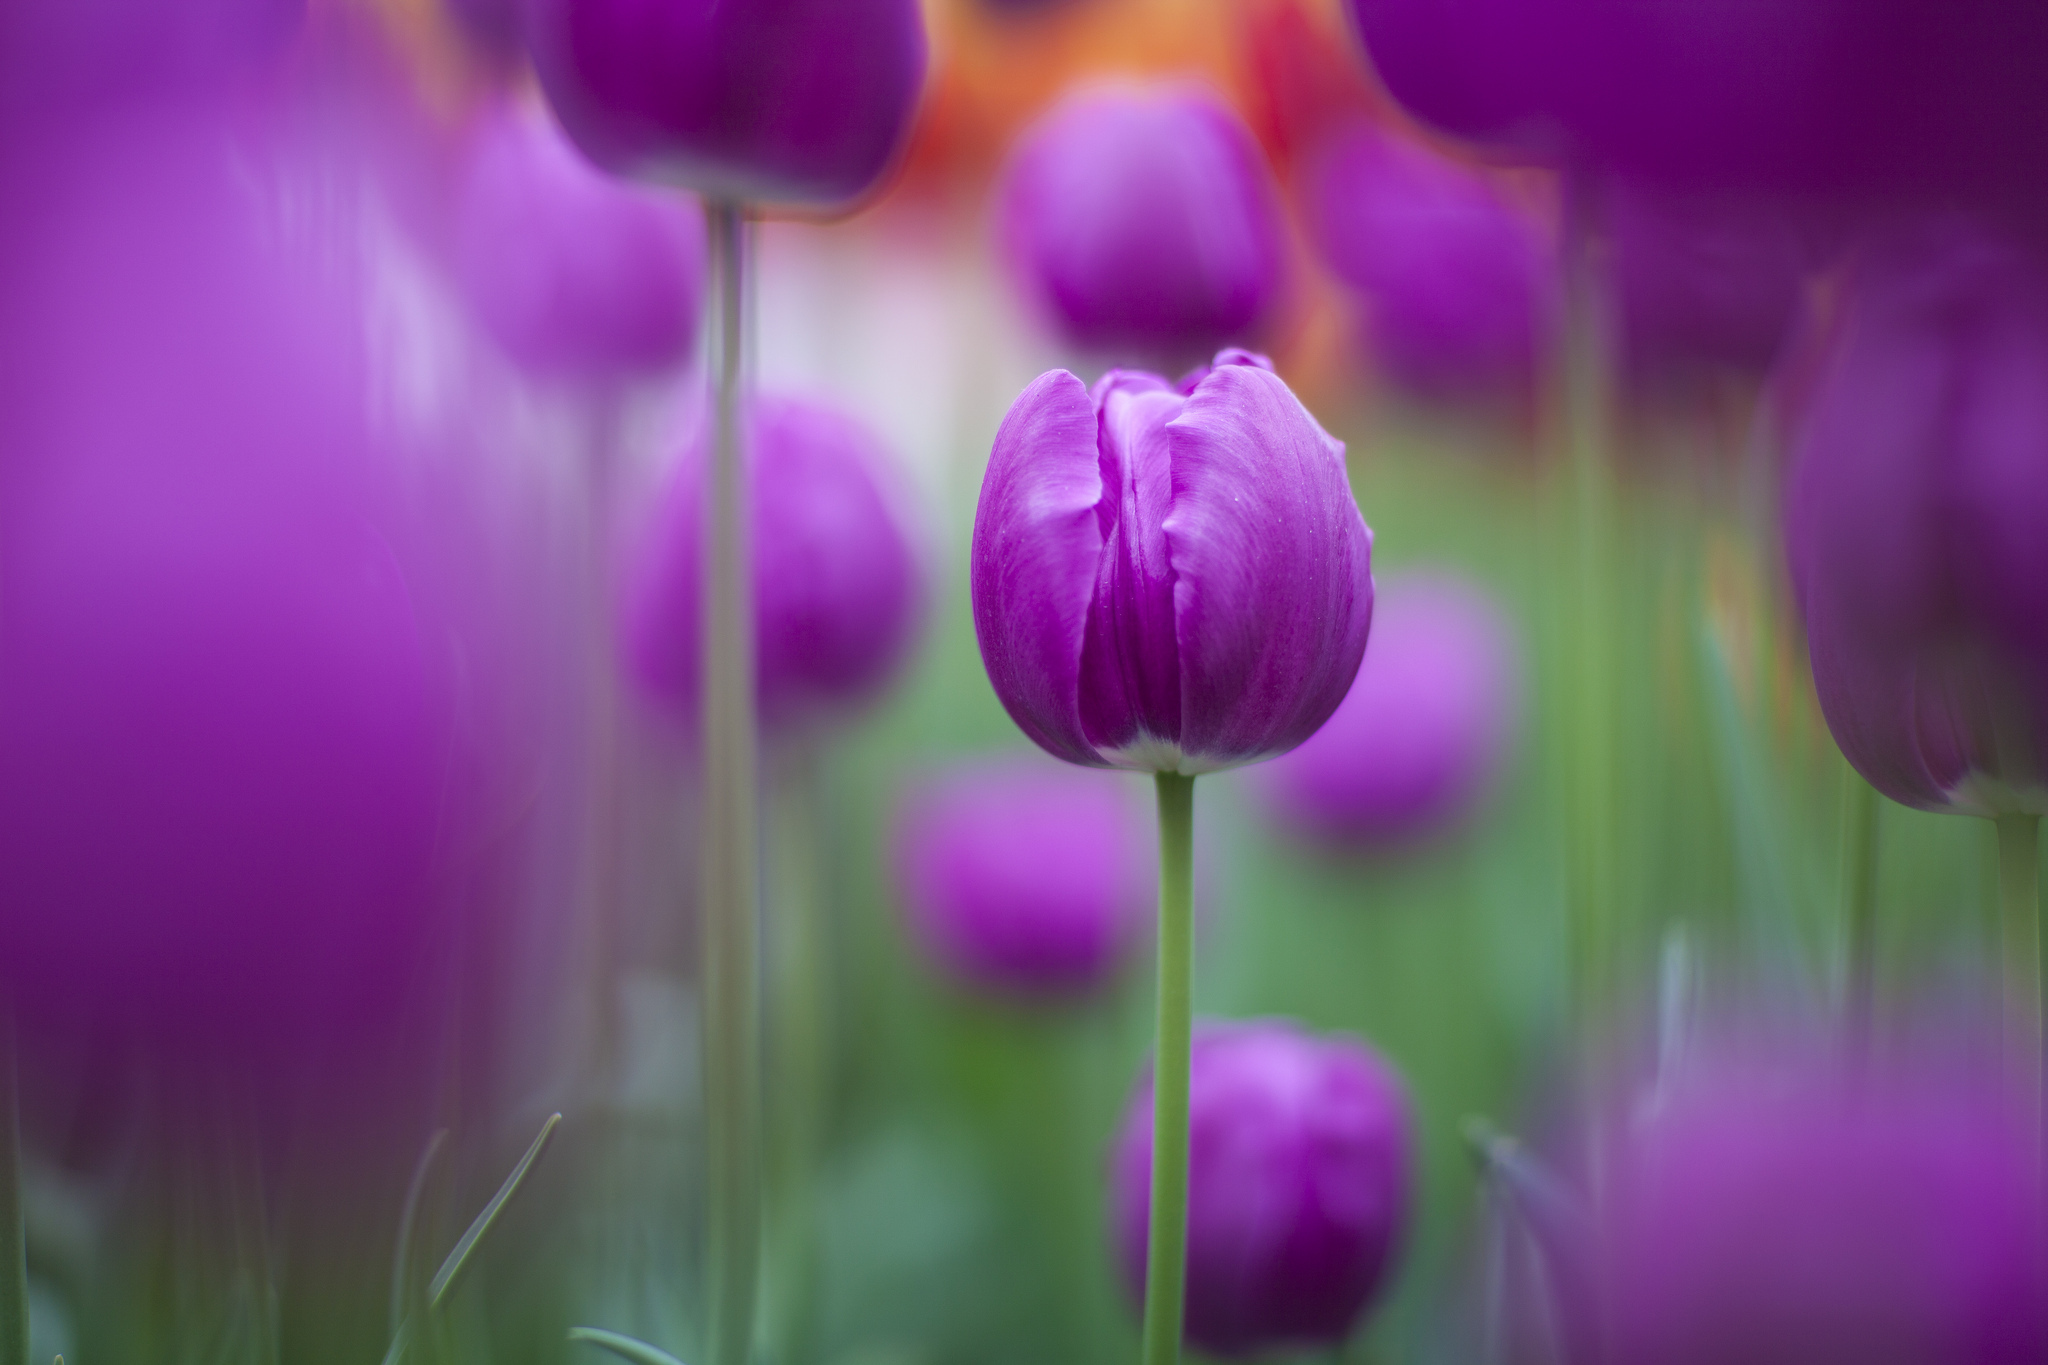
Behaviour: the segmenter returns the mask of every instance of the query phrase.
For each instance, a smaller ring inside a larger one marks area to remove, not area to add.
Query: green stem
[[[10,1019],[0,1026],[0,1365],[28,1365],[30,1345],[24,1219],[21,1192],[20,1132],[16,1050]]]
[[[1999,865],[1999,887],[2007,1014],[2012,1063],[2020,1070],[2030,1109],[2039,1105],[2040,1085],[2039,1071],[2043,1055],[2042,975],[2039,888],[2038,815],[2009,813],[1996,819]]]
[[[1193,951],[1192,890],[1193,777],[1161,772],[1156,778],[1160,839],[1160,901],[1152,1165],[1141,1365],[1175,1365],[1179,1361],[1185,1288]]]
[[[748,268],[743,209],[732,202],[710,202],[706,209],[714,294],[710,364],[715,426],[709,470],[703,712],[705,782],[700,906],[705,1020],[704,1057],[710,1270],[711,1365],[750,1365],[760,1237],[758,945],[758,804],[750,518],[742,443],[745,292]]]
[[[1843,815],[1841,837],[1841,909],[1845,935],[1844,1024],[1850,1055],[1860,1059],[1868,1055],[1874,1024],[1877,922],[1876,913],[1877,830],[1879,810],[1876,790],[1845,762],[1843,769]]]

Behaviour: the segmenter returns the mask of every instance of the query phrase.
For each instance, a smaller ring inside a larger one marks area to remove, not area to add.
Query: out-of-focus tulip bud
[[[10,0],[0,8],[0,116],[10,110],[128,103],[138,99],[201,92],[238,77],[278,54],[295,34],[304,16],[305,0]]]
[[[1616,184],[1605,197],[1623,374],[1639,390],[1664,389],[1716,373],[1762,377],[1774,364],[1796,314],[1809,264],[1807,249],[1793,221],[1767,204],[1664,194]]]
[[[902,515],[884,481],[887,459],[877,438],[854,418],[815,402],[765,395],[753,404],[749,439],[758,691],[761,722],[772,734],[843,713],[872,698],[902,664],[914,641],[923,598],[919,559]],[[624,610],[629,666],[650,699],[684,723],[695,724],[699,682],[704,440],[702,436],[679,463],[646,538]]]
[[[309,209],[289,192],[326,167],[254,152],[229,125],[159,111],[8,165],[9,187],[23,196],[0,241],[0,607],[0,962],[23,1017],[80,1019],[125,1030],[165,1068],[286,1057],[297,1067],[326,1066],[306,1041],[380,1037],[434,934],[434,856],[448,829],[451,677],[446,631],[403,555],[370,416],[360,285],[346,197]]]
[[[2032,196],[2048,128],[2037,115],[2038,72],[2048,57],[2048,14],[1996,0],[1900,0],[1875,7],[1852,0],[1796,0],[1782,5],[1716,0],[1680,5],[1647,5],[1625,0],[1345,0],[1373,64],[1392,95],[1417,116],[1453,134],[1547,159],[1606,167],[1672,187],[1843,195],[1858,199],[1956,195]]]
[[[971,594],[979,644],[990,679],[1013,720],[1043,749],[1072,763],[1194,775],[1270,757],[1299,745],[1334,712],[1358,670],[1372,614],[1371,535],[1348,488],[1341,444],[1326,434],[1262,358],[1228,349],[1177,386],[1153,374],[1111,370],[1091,391],[1066,370],[1043,374],[1016,401],[999,430],[981,489],[971,555]]]
[[[1390,1275],[1404,1236],[1408,1212],[1412,1123],[1404,1090],[1392,1069],[1364,1043],[1340,1036],[1316,1037],[1282,1021],[1204,1026],[1192,1042],[1185,1333],[1188,1342],[1211,1354],[1236,1358],[1270,1350],[1327,1347],[1343,1341]],[[1142,1293],[1147,1257],[1147,1215],[1152,1159],[1152,1097],[1149,1077],[1132,1097],[1117,1141],[1112,1170],[1114,1227],[1127,1284]]]
[[[1260,770],[1258,788],[1277,824],[1333,847],[1378,847],[1412,842],[1437,834],[1465,819],[1497,778],[1512,736],[1518,689],[1516,653],[1509,625],[1484,590],[1457,575],[1432,573],[1400,577],[1381,586],[1370,647],[1346,698],[1326,723],[1298,749]]]
[[[454,227],[456,272],[465,293],[490,334],[516,362],[539,374],[591,382],[631,377],[674,366],[688,355],[695,340],[704,277],[705,237],[702,214],[681,199],[620,183],[593,168],[547,121],[506,107],[491,110],[474,132],[458,193]]]
[[[639,0],[529,0],[526,17],[528,47],[547,95],[571,136],[599,164],[610,170],[686,186],[708,197],[769,204],[829,207],[852,201],[876,183],[903,143],[923,85],[927,44],[918,0],[673,0],[654,6]]]
[[[1554,253],[1534,215],[1504,198],[1480,174],[1365,123],[1352,123],[1328,139],[1310,158],[1303,190],[1310,231],[1333,272],[1365,299],[1371,354],[1391,378],[1410,389],[1442,397],[1528,393],[1536,379],[1537,362],[1552,332],[1558,283]]]
[[[1950,222],[1875,247],[1855,265],[1840,327],[1798,431],[1786,546],[1807,626],[1815,681],[1828,723],[1845,756],[1876,789],[1906,805],[1987,814],[2048,811],[2048,510],[2048,273],[2024,248]]]
[[[1099,87],[1071,95],[1019,138],[999,190],[1000,227],[1008,254],[1025,289],[1071,343],[1118,358],[1177,366],[1213,353],[1221,344],[1251,341],[1280,296],[1285,271],[1285,232],[1263,154],[1235,114],[1204,87],[1176,84],[1151,88]]]
[[[2048,1299],[2043,1293],[2037,1144],[1995,1091],[1958,1076],[1864,1075],[1783,1059],[1772,1067],[1714,1064],[1685,1084],[1644,1122],[1622,1126],[1606,1179],[1599,1262],[1615,1365],[1799,1365],[1819,1361],[1896,1361],[1924,1365],[2022,1365],[2048,1353]]]
[[[898,885],[907,924],[926,955],[946,972],[971,987],[1032,999],[1071,997],[1104,987],[1112,980],[1147,925],[1156,890],[1148,825],[1125,780],[1030,759],[968,764],[933,776],[913,788],[898,811],[894,843]]]

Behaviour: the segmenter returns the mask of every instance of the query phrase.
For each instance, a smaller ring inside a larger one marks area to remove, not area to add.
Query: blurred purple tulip
[[[622,184],[593,168],[549,122],[513,109],[493,107],[474,131],[459,185],[454,224],[456,274],[468,299],[493,338],[520,364],[539,374],[593,382],[666,370],[688,357],[695,340],[704,281],[705,233],[702,214],[682,198]]]
[[[298,30],[304,16],[305,0],[9,0],[0,7],[0,116],[10,109],[67,112],[166,96],[205,93],[250,72],[280,53]]]
[[[2048,147],[2048,122],[2038,116],[2038,73],[2048,61],[2048,13],[1995,0],[1900,0],[1875,6],[1852,0],[1710,0],[1680,5],[1598,0],[1346,0],[1369,57],[1391,94],[1418,117],[1459,136],[1537,156],[1605,167],[1668,186],[1868,196],[2033,193],[2034,171]]]
[[[1326,434],[1261,357],[1228,350],[1176,386],[1152,374],[1112,370],[1090,391],[1066,370],[1041,375],[1015,402],[997,434],[979,499],[969,571],[976,629],[988,675],[1013,720],[1042,748],[1071,763],[1193,775],[1284,753],[1310,736],[1342,701],[1364,652],[1372,612],[1371,537],[1348,488],[1341,444]]]
[[[1534,215],[1505,199],[1479,175],[1414,143],[1395,138],[1364,123],[1352,123],[1329,137],[1310,156],[1305,174],[1304,207],[1311,234],[1333,272],[1367,301],[1371,350],[1376,361],[1399,385],[1442,397],[1530,393],[1555,320],[1557,281],[1555,255]]]
[[[541,83],[568,132],[592,159],[609,170],[687,186],[708,198],[829,208],[856,198],[873,186],[903,145],[925,79],[926,39],[918,0],[619,0],[527,0],[526,37]]]
[[[1785,342],[1801,300],[1810,255],[1796,226],[1787,216],[1762,202],[1671,195],[1613,184],[1605,197],[1623,373],[1638,390],[1667,388],[1716,373],[1760,377],[1769,372]]]
[[[450,633],[408,560],[370,410],[357,219],[344,191],[310,206],[288,192],[336,167],[297,159],[229,122],[163,111],[54,142],[0,170],[15,205],[0,231],[0,587],[0,962],[22,1013],[121,1026],[171,1066],[288,1053],[294,1067],[326,1065],[302,1050],[307,1038],[379,1037],[436,933],[434,872],[450,801]]]
[[[509,59],[523,53],[523,15],[525,0],[441,0],[441,7],[479,52],[501,60]]]
[[[1123,780],[1029,759],[966,764],[936,775],[915,786],[898,811],[894,841],[897,878],[908,926],[928,957],[968,986],[1024,998],[1071,997],[1104,987],[1112,980],[1145,930],[1156,893],[1147,820]]]
[[[1846,757],[1877,789],[1905,805],[1986,814],[2048,810],[2048,476],[2048,270],[2028,249],[1950,221],[1868,250],[1852,271],[1845,311],[1821,377],[1799,426],[1787,524],[1787,550],[1806,622],[1816,685],[1827,721]]]
[[[1331,1347],[1343,1341],[1390,1276],[1407,1228],[1413,1126],[1405,1093],[1394,1071],[1364,1043],[1339,1036],[1316,1037],[1282,1021],[1215,1024],[1199,1029],[1193,1042],[1185,1331],[1188,1342],[1213,1355],[1237,1358],[1273,1350]],[[1142,1294],[1147,1256],[1147,1217],[1152,1155],[1152,1097],[1149,1077],[1131,1098],[1116,1143],[1111,1174],[1114,1229],[1127,1285]]]
[[[1280,297],[1285,273],[1285,229],[1263,154],[1235,114],[1214,94],[1199,86],[1171,85],[1152,88],[1102,87],[1072,94],[1022,134],[1012,153],[998,197],[1004,243],[1021,283],[1071,343],[1121,358],[1181,366],[1226,344],[1252,341]]]
[[[1347,696],[1325,724],[1300,747],[1261,770],[1257,788],[1280,826],[1336,848],[1397,845],[1437,834],[1467,817],[1497,777],[1511,739],[1517,706],[1518,670],[1511,629],[1485,590],[1457,575],[1419,572],[1381,585],[1369,649]]]
[[[923,599],[920,563],[904,521],[883,481],[887,459],[876,437],[855,419],[816,402],[764,395],[752,405],[751,468],[758,694],[762,724],[772,733],[845,712],[870,699],[899,669],[914,642]],[[643,548],[624,614],[630,668],[651,700],[683,723],[696,724],[699,678],[703,436],[674,471]]]
[[[1614,1365],[1807,1365],[1821,1361],[1897,1362],[1914,1365],[2020,1365],[2048,1354],[2048,1301],[2042,1279],[2038,1155],[2015,1108],[1964,1073],[1851,1075],[1838,1067],[1778,1058],[1771,1066],[1712,1064],[1688,1081],[1645,1121],[1623,1126],[1606,1183],[1601,1258]]]

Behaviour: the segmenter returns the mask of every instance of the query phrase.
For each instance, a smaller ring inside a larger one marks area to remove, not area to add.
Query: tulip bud
[[[1024,732],[1053,755],[1078,764],[1193,775],[1284,753],[1312,735],[1343,699],[1363,654],[1372,611],[1371,535],[1347,487],[1342,445],[1324,432],[1262,357],[1228,350],[1176,386],[1153,374],[1112,370],[1089,391],[1068,371],[1048,371],[1021,394],[999,429],[980,493],[969,569],[973,609],[983,660],[999,698]]]
[[[1033,760],[965,765],[926,780],[912,790],[898,811],[894,841],[898,884],[907,925],[930,960],[970,987],[1031,999],[1070,997],[1104,987],[1115,976],[1147,924],[1156,892],[1147,821],[1120,779]]]
[[[1356,122],[1322,143],[1309,162],[1305,207],[1313,236],[1333,272],[1362,296],[1368,307],[1367,326],[1373,358],[1397,383],[1422,393],[1448,397],[1493,393],[1525,395],[1533,390],[1539,358],[1554,327],[1557,285],[1554,254],[1533,214],[1505,200],[1481,175],[1420,147]]]
[[[1115,356],[1178,365],[1253,338],[1277,301],[1283,284],[1285,231],[1263,156],[1242,123],[1219,99],[1200,87],[1170,86],[1152,89],[1100,88],[1071,95],[1020,137],[1006,169],[999,209],[1005,244],[1023,287],[1071,343]]]
[[[474,132],[459,187],[454,226],[456,276],[488,332],[515,361],[539,374],[598,381],[660,370],[682,362],[694,345],[703,286],[705,244],[702,214],[680,200],[617,182],[591,167],[549,123],[509,109],[493,108]]]
[[[0,115],[15,107],[67,108],[201,92],[233,80],[273,57],[295,36],[304,16],[305,0],[8,0],[0,9]]]
[[[1624,374],[1638,390],[1667,389],[1713,373],[1763,377],[1775,362],[1797,312],[1807,268],[1807,250],[1790,220],[1763,203],[1671,196],[1617,184],[1605,198]]]
[[[1799,425],[1786,535],[1822,709],[1845,756],[1879,791],[1906,805],[1991,815],[2048,810],[2048,539],[2048,312],[2048,272],[2028,251],[1982,233],[1948,223],[1873,250],[1857,263],[1824,372]]]
[[[1483,589],[1453,574],[1417,574],[1383,585],[1376,607],[1371,646],[1348,694],[1326,724],[1297,749],[1260,770],[1258,788],[1277,824],[1337,848],[1386,846],[1422,839],[1451,827],[1468,815],[1496,779],[1512,734],[1518,686],[1511,628]]]
[[[821,404],[788,398],[762,397],[753,404],[750,464],[758,693],[762,725],[772,732],[845,711],[871,698],[901,666],[915,638],[922,598],[919,563],[905,524],[881,481],[887,460],[877,438],[854,419]],[[703,439],[676,467],[644,545],[624,610],[629,667],[650,700],[681,723],[695,724],[699,683]]]
[[[1192,1047],[1185,1338],[1209,1354],[1236,1358],[1272,1350],[1330,1347],[1344,1340],[1390,1275],[1407,1228],[1412,1128],[1407,1099],[1393,1070],[1364,1043],[1339,1036],[1318,1038],[1282,1021],[1218,1024],[1198,1031]],[[1141,1294],[1147,1259],[1147,1215],[1152,1159],[1152,1098],[1149,1078],[1131,1099],[1116,1144],[1111,1175],[1114,1228],[1127,1284]]]
[[[1684,1084],[1642,1123],[1622,1126],[1605,1183],[1600,1261],[1614,1365],[1779,1365],[1823,1361],[1898,1361],[1929,1365],[2020,1365],[2048,1351],[2042,1272],[2037,1144],[1994,1090],[1960,1076],[1854,1075],[1783,1061],[1773,1066],[1715,1064]]]
[[[592,159],[609,170],[683,185],[711,198],[831,208],[857,197],[874,185],[902,145],[924,81],[926,42],[918,0],[665,0],[529,0],[525,35],[542,85],[568,132]]]

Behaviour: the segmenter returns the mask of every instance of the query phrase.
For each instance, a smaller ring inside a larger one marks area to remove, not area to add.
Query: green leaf
[[[475,1248],[516,1193],[529,1172],[545,1150],[562,1118],[558,1111],[549,1117],[523,1156],[485,1207],[471,1224],[443,1262],[428,1286],[428,1306],[437,1310],[469,1262]]]
[[[636,1365],[684,1365],[676,1357],[649,1344],[627,1336],[602,1329],[575,1326],[568,1331],[568,1339],[598,1346]]]

